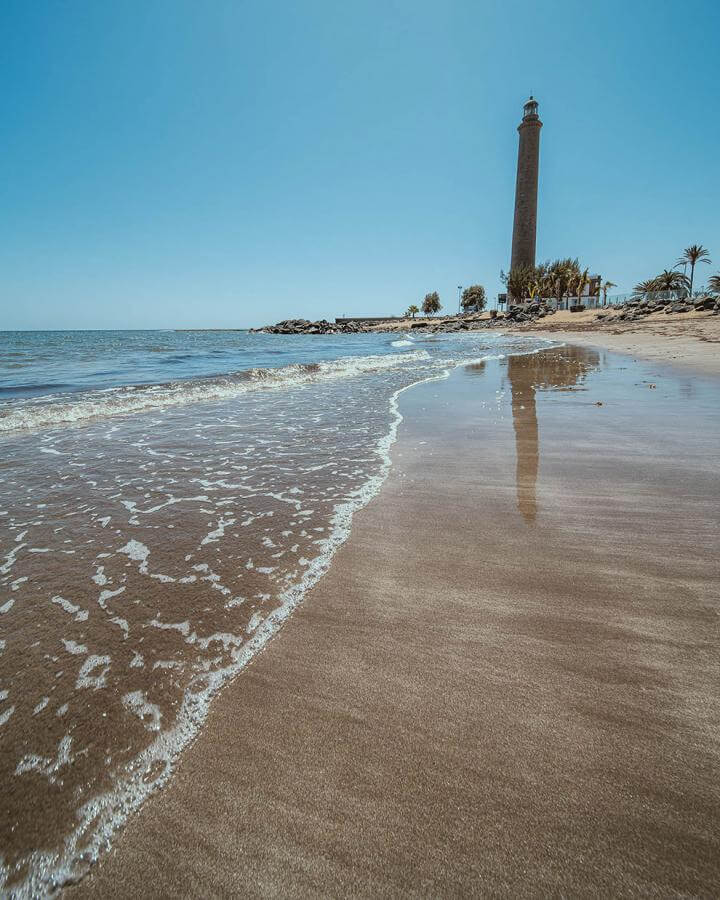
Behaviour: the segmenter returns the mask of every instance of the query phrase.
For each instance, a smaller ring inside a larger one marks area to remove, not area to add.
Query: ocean
[[[373,334],[326,336],[281,336],[240,332],[120,331],[116,332],[0,332],[0,777],[6,795],[0,830],[0,888],[23,897],[42,894],[77,877],[103,851],[134,809],[169,779],[177,756],[203,725],[213,695],[253,658],[327,569],[335,549],[349,536],[353,514],[378,492],[390,466],[390,450],[400,422],[399,393],[427,379],[442,378],[455,366],[547,347],[546,340],[482,332],[449,335]]]

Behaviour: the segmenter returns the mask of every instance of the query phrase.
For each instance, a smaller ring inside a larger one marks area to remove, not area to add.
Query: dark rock
[[[283,320],[277,324],[254,330],[254,331],[275,334],[327,334],[356,333],[371,330],[365,325],[354,322],[338,324],[329,322],[325,319],[314,322],[304,319]]]

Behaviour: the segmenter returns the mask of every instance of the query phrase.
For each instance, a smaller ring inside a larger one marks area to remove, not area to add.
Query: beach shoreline
[[[549,332],[545,330],[530,330],[527,334],[539,337],[551,335],[554,339],[579,346],[600,348],[641,360],[664,363],[685,371],[714,376],[720,375],[720,328],[709,334],[702,333],[694,334],[685,328],[668,326],[663,330],[651,327],[607,330],[598,328],[586,331],[560,330]]]
[[[3,519],[0,584],[10,596],[0,606],[0,725],[3,729],[2,777],[7,786],[1,839],[0,884],[18,896],[39,894],[79,877],[107,846],[145,799],[170,780],[176,758],[201,727],[212,697],[279,627],[349,533],[351,514],[369,500],[384,479],[397,423],[396,399],[404,389],[444,375],[458,363],[538,349],[544,342],[492,335],[422,337],[416,342],[378,334],[338,339],[232,335],[200,340],[146,331],[132,335],[133,354],[127,355],[127,334],[48,333],[12,335],[7,360],[24,359],[24,377],[6,376],[12,390],[39,389],[39,398],[11,398],[0,412],[0,438],[6,462],[0,482],[0,513]],[[79,360],[90,361],[84,385],[73,385]],[[145,387],[124,383],[140,370],[155,383]],[[102,378],[114,366],[117,384],[108,389]],[[53,394],[54,387],[83,386],[85,390]],[[46,365],[61,344],[64,362]],[[216,366],[226,373],[206,377]]]
[[[720,707],[713,679],[717,601],[712,562],[717,557],[718,491],[711,448],[717,447],[716,379],[629,347],[620,355],[575,345],[466,367],[443,381],[417,386],[401,397],[402,422],[389,478],[374,501],[357,514],[351,536],[279,636],[215,701],[204,730],[182,758],[171,783],[132,818],[106,858],[69,894],[121,896],[243,892],[253,896],[324,893],[387,896],[403,893],[714,893],[720,886],[720,849],[713,824],[719,814],[717,729]]]
[[[333,329],[349,328],[376,334],[405,334],[417,337],[426,332],[433,334],[456,333],[472,334],[485,331],[513,335],[524,335],[564,341],[586,346],[597,346],[651,360],[665,361],[706,374],[717,374],[720,370],[720,354],[716,352],[720,341],[720,316],[711,311],[693,311],[682,313],[655,312],[638,319],[621,319],[622,308],[588,309],[575,314],[563,309],[522,323],[502,316],[493,319],[490,312],[435,317],[401,318],[368,323],[363,320],[342,320],[349,324],[337,325],[324,321],[313,323],[303,320],[291,320],[259,331],[301,334],[334,333]]]

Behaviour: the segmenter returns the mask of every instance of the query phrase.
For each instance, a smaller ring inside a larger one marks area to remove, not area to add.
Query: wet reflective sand
[[[507,360],[507,376],[510,386],[516,453],[516,480],[518,507],[526,522],[534,522],[537,514],[536,491],[540,452],[536,395],[537,391],[560,390],[571,390],[582,384],[588,372],[597,367],[600,358],[597,352],[572,345],[555,354],[547,353],[542,355],[512,356]]]
[[[716,895],[720,889],[720,782],[717,565],[720,506],[717,460],[720,432],[717,383],[600,353],[562,349],[523,361],[496,360],[402,395],[403,423],[390,477],[378,498],[358,515],[352,536],[281,636],[216,702],[205,733],[184,756],[175,780],[131,821],[115,850],[77,892],[118,896],[156,894],[397,894],[610,895]]]

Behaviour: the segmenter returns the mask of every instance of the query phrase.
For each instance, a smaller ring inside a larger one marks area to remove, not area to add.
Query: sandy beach
[[[402,421],[388,479],[378,497],[356,516],[351,536],[281,634],[214,702],[205,730],[182,758],[171,784],[134,816],[102,862],[69,894],[87,896],[339,896],[455,895],[554,896],[714,895],[720,891],[718,629],[718,381],[685,353],[684,367],[578,345],[469,366],[401,395]]]
[[[0,326],[0,900],[112,898],[720,898],[720,253],[717,83],[718,2],[645,4],[339,3],[11,3],[3,3],[3,178]]]

